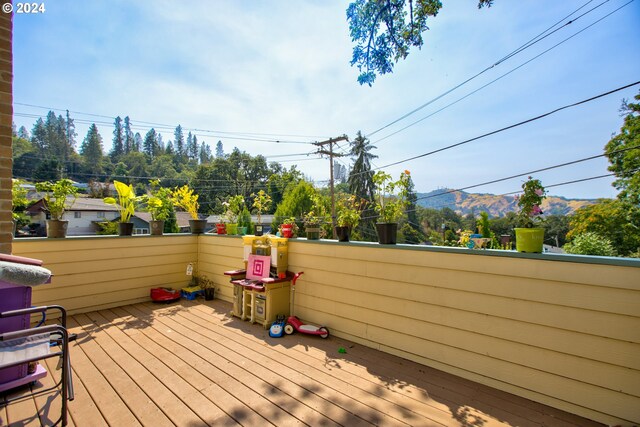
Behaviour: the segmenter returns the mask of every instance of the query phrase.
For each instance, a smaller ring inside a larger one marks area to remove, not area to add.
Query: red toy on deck
[[[169,302],[177,300],[181,297],[180,291],[169,288],[152,288],[150,291],[150,296],[153,302]]]
[[[329,335],[329,330],[323,326],[317,326],[309,324],[304,324],[298,317],[293,315],[295,295],[295,284],[297,280],[304,272],[300,272],[295,274],[292,280],[291,287],[292,296],[291,309],[292,315],[287,318],[286,324],[284,327],[284,331],[287,335],[291,335],[296,331],[301,333],[320,336],[322,338],[327,338]]]

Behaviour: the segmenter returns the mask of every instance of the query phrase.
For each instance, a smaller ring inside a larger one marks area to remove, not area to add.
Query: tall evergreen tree
[[[216,158],[222,158],[224,157],[224,153],[223,146],[222,142],[219,140],[216,145],[216,155],[215,153]]]
[[[132,147],[132,151],[136,152],[140,152],[142,149],[143,142],[141,134],[138,132],[136,132],[134,138],[134,142]]]
[[[211,160],[211,151],[209,146],[203,141],[200,146],[199,155],[199,163],[202,164],[206,164],[210,162]]]
[[[127,154],[134,151],[134,135],[131,129],[131,125],[129,116],[126,116],[124,120],[124,153]]]
[[[81,150],[80,152],[83,157],[85,169],[90,173],[96,175],[102,174],[103,170],[103,143],[102,138],[99,133],[95,123],[90,126],[87,134],[81,146]]]
[[[198,159],[198,151],[197,137],[189,132],[187,140],[187,155],[190,161],[197,161]]]
[[[185,156],[185,152],[184,137],[181,125],[178,125],[174,132],[174,141],[173,148],[175,152],[176,157],[181,161]]]
[[[22,126],[18,129],[17,136],[20,138],[27,140],[31,139],[30,138],[28,130],[23,126]]]
[[[77,132],[76,134],[74,120],[70,117],[69,110],[66,110],[66,129],[67,139],[68,143],[71,148],[71,152],[75,152],[76,140]]]
[[[47,134],[44,122],[42,118],[38,118],[35,123],[32,129],[32,136],[31,141],[33,145],[37,150],[39,155],[44,158],[48,149],[48,145]]]
[[[115,118],[114,126],[115,128],[113,134],[114,135],[113,142],[113,147],[110,156],[114,164],[118,162],[124,153],[124,132],[122,124],[122,120],[119,116]]]
[[[408,194],[407,198],[408,202],[407,209],[407,216],[408,224],[415,233],[405,233],[405,239],[406,243],[418,244],[422,240],[424,240],[424,232],[420,223],[420,219],[418,218],[417,207],[417,195],[415,191],[415,187],[411,177],[409,175],[408,184]]]
[[[157,141],[158,135],[153,127],[146,134],[142,145],[142,149],[144,153],[152,160],[158,153],[158,143]]]
[[[165,154],[168,154],[173,155],[174,153],[174,149],[172,141],[168,141],[166,145]]]
[[[362,220],[357,229],[362,237],[366,239],[375,240],[376,235],[374,222],[376,214],[373,208],[374,194],[373,172],[371,169],[371,161],[379,156],[370,153],[375,146],[371,145],[369,140],[363,136],[359,130],[356,137],[351,143],[351,147],[350,156],[355,157],[355,161],[348,178],[349,192],[354,195],[369,202],[362,214]]]

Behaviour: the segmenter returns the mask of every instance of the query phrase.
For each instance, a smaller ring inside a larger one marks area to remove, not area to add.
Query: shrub
[[[616,256],[616,252],[610,240],[593,232],[585,232],[575,237],[571,242],[566,244],[563,248],[567,253],[583,255],[608,256]]]

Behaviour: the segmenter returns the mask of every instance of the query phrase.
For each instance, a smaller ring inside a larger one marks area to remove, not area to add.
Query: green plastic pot
[[[544,233],[544,228],[515,228],[516,240],[516,249],[518,252],[535,253],[542,253],[543,249]]]
[[[234,235],[238,234],[238,227],[237,223],[230,223],[226,225],[226,231],[228,235]]]

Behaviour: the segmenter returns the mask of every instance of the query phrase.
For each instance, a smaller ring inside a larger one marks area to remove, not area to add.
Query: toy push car
[[[169,288],[165,288],[159,287],[161,288],[152,288],[150,291],[150,296],[153,302],[170,302],[174,301],[179,300],[181,296],[180,291]]]

